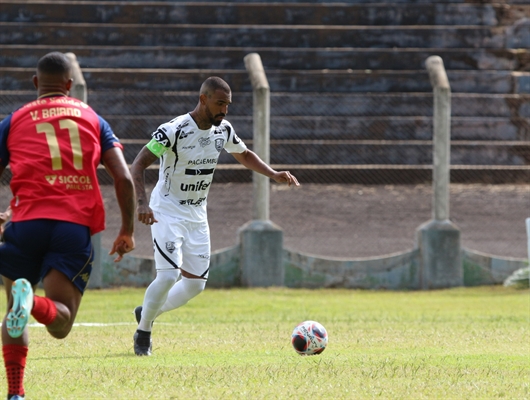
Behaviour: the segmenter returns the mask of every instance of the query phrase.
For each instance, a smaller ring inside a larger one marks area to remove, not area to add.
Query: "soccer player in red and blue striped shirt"
[[[0,122],[0,176],[9,164],[12,176],[10,183],[12,194],[9,210],[0,214],[0,223],[11,217],[2,229],[3,241],[0,245],[0,271],[9,299],[8,311],[2,322],[2,347],[8,386],[8,399],[24,398],[23,380],[29,341],[26,325],[30,315],[45,326],[53,337],[61,339],[68,335],[72,327],[91,272],[94,251],[91,242],[91,236],[105,229],[105,212],[97,177],[97,167],[102,162],[113,179],[122,216],[122,224],[110,254],[117,253],[116,262],[134,248],[133,228],[135,207],[133,182],[122,152],[122,147],[108,123],[83,102],[68,96],[72,83],[70,61],[63,53],[51,52],[39,60],[33,81],[38,93],[37,99],[24,105]],[[33,289],[42,280],[44,296],[34,295]]]

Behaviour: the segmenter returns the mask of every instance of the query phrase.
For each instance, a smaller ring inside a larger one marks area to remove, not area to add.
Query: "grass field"
[[[132,347],[132,336],[136,327],[131,310],[142,301],[144,290],[127,288],[86,292],[77,320],[77,325],[66,340],[56,340],[47,335],[43,328],[34,324],[29,328],[31,339],[25,386],[28,399],[356,399],[374,398],[395,399],[530,399],[530,291],[498,287],[482,287],[423,292],[387,292],[383,291],[259,289],[208,290],[180,309],[161,316],[153,326],[154,354],[150,357],[135,357]],[[296,323],[309,319],[318,320],[328,329],[329,345],[321,355],[305,357],[297,355],[290,345],[290,335]],[[5,392],[5,374],[1,376]]]

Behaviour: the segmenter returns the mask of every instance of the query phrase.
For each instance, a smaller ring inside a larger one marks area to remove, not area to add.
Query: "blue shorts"
[[[94,256],[89,228],[78,224],[62,221],[43,219],[7,223],[3,238],[4,242],[0,244],[0,274],[12,280],[23,278],[27,279],[32,285],[36,285],[52,268],[61,272],[68,277],[82,294],[85,290],[91,273]]]

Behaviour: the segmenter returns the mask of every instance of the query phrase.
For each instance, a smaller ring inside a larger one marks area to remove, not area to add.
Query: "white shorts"
[[[210,254],[210,235],[208,223],[204,222],[199,223],[186,221],[178,218],[157,212],[153,213],[158,222],[151,225],[151,231],[153,239],[155,264],[157,270],[180,269],[197,276],[207,279],[209,274]]]

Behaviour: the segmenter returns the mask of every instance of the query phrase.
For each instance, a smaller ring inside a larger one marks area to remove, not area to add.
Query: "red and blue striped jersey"
[[[103,202],[97,178],[97,168],[101,161],[102,153],[112,147],[121,145],[107,122],[86,104],[76,99],[63,96],[52,96],[40,98],[25,105],[0,122],[0,164],[11,168],[12,176],[10,184],[13,196],[11,203],[13,212],[12,221],[21,221],[37,219],[52,219],[77,223],[89,227],[92,235],[105,229],[105,215]]]

